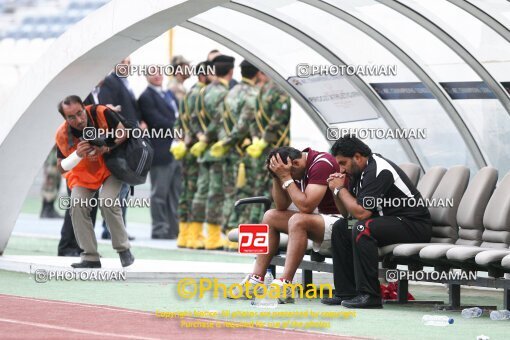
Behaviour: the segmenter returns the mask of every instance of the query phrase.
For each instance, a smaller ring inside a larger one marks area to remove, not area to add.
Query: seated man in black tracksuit
[[[333,192],[335,202],[343,216],[349,214],[358,220],[350,229],[346,219],[340,219],[333,226],[331,242],[332,248],[334,271],[335,297],[321,300],[325,304],[342,306],[352,308],[382,308],[378,275],[378,247],[399,243],[413,243],[430,242],[432,225],[428,208],[415,202],[421,201],[421,195],[402,170],[392,162],[377,154],[373,154],[368,146],[355,137],[348,136],[339,139],[333,146],[331,152],[340,166],[340,173],[334,174],[328,179],[329,187]]]

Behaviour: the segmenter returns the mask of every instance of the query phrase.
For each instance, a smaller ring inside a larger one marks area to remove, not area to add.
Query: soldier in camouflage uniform
[[[197,184],[197,190],[193,198],[192,208],[193,212],[192,230],[201,230],[204,221],[207,225],[207,237],[205,241],[205,249],[209,250],[218,249],[223,249],[223,240],[221,232],[222,212],[224,196],[223,187],[223,175],[222,160],[211,155],[211,146],[218,141],[219,132],[223,125],[223,116],[225,109],[224,101],[229,89],[228,84],[233,74],[234,58],[220,54],[212,60],[217,78],[200,92],[196,116],[193,120],[195,126],[199,125],[197,136],[199,141],[192,146],[190,152],[199,158],[199,176]]]
[[[252,134],[252,144],[246,149],[247,153],[252,159],[253,164],[250,168],[254,171],[248,177],[253,178],[255,182],[253,196],[263,196],[270,197],[271,179],[268,171],[263,171],[265,168],[265,161],[271,149],[283,146],[288,146],[290,143],[290,97],[285,91],[272,81],[263,73],[259,71],[258,78],[261,86],[257,100],[257,106],[258,110],[255,117],[256,129],[256,133]],[[262,219],[264,213],[262,205],[253,205],[250,214],[250,223],[259,223]]]
[[[237,214],[234,214],[234,204],[236,199],[249,196],[245,189],[252,187],[253,183],[246,185],[246,176],[245,172],[249,166],[244,160],[244,153],[243,146],[249,144],[250,138],[250,129],[257,128],[253,124],[257,110],[256,106],[258,89],[255,85],[256,78],[259,70],[246,60],[240,64],[241,69],[242,81],[233,87],[230,91],[225,100],[225,109],[223,120],[223,128],[220,134],[220,141],[214,144],[211,149],[211,154],[216,157],[221,158],[223,162],[223,184],[225,196],[223,207],[223,227],[226,233],[238,226],[239,222]],[[237,243],[227,241],[225,246],[226,250],[230,250],[237,251],[238,246]]]
[[[56,146],[54,146],[50,152],[44,164],[44,181],[42,189],[42,194],[43,202],[42,209],[40,215],[41,218],[63,218],[57,212],[54,207],[54,203],[57,197],[59,191],[61,180],[61,175],[57,167],[57,157]]]
[[[183,189],[180,196],[178,209],[179,219],[179,233],[177,241],[177,246],[181,248],[204,249],[204,237],[201,229],[191,230],[190,225],[193,220],[192,200],[197,188],[197,180],[199,173],[199,166],[196,157],[188,151],[198,140],[196,136],[196,126],[191,125],[192,116],[196,116],[197,103],[199,99],[200,92],[210,81],[211,76],[206,74],[205,70],[210,64],[208,61],[197,64],[198,76],[198,81],[183,98],[179,105],[180,114],[175,124],[175,129],[184,131],[184,140],[180,141],[172,146],[171,149],[175,159],[182,161],[183,177]]]

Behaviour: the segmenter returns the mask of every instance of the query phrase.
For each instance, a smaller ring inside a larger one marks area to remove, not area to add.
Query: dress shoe
[[[59,256],[70,257],[79,257],[81,252],[81,250],[77,250],[75,251],[68,251],[64,253],[61,255]]]
[[[330,297],[321,299],[321,303],[323,304],[330,305],[341,305],[342,301],[351,299],[355,296],[339,296],[333,295],[333,297],[329,298]]]
[[[111,239],[111,233],[106,229],[104,229],[102,233],[101,237],[103,240],[107,240]],[[135,237],[128,234],[128,240],[131,241],[135,240]]]
[[[158,234],[154,234],[150,236],[152,237],[150,238],[155,239],[162,239],[169,240],[176,239],[176,237],[172,237],[171,235],[165,234],[162,235]]]
[[[311,261],[318,262],[324,262],[326,257],[318,252],[312,251],[310,255]]]
[[[45,202],[44,200],[40,216],[40,218],[62,218],[62,216],[55,210],[54,205],[54,201],[49,202]]]
[[[101,238],[104,240],[111,239],[111,235],[109,231],[106,229],[104,229],[102,233]]]
[[[348,308],[382,308],[382,301],[380,297],[370,296],[372,295],[366,294],[361,294],[357,296],[348,300],[346,300],[342,301],[341,306]]]
[[[89,261],[83,260],[81,262],[72,264],[70,265],[74,268],[101,268],[101,262],[99,261]]]
[[[126,267],[129,266],[134,263],[135,259],[133,255],[131,253],[129,249],[126,250],[118,253],[119,255],[122,267]]]

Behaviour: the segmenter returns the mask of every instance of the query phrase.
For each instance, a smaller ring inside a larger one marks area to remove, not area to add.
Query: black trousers
[[[152,221],[152,237],[168,238],[173,239],[177,237],[179,231],[178,210],[179,197],[182,190],[182,167],[181,162],[173,160],[169,163],[160,165],[152,166],[150,171],[151,191],[151,202],[150,209]]]
[[[346,219],[341,219],[334,224],[332,230],[332,247],[335,291],[335,295],[343,297],[354,296],[360,294],[369,294],[376,297],[380,297],[380,286],[378,278],[378,247],[399,243],[415,243],[430,242],[432,228],[430,223],[392,216],[383,216],[357,221],[353,227],[349,227]]]

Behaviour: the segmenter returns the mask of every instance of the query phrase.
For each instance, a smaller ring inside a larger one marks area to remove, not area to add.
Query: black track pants
[[[417,243],[430,242],[431,234],[431,227],[429,223],[391,216],[384,216],[358,221],[352,228],[348,227],[347,220],[341,219],[333,225],[332,234],[332,247],[335,291],[337,296],[352,296],[362,293],[380,297],[380,286],[378,278],[378,247],[399,243]]]

